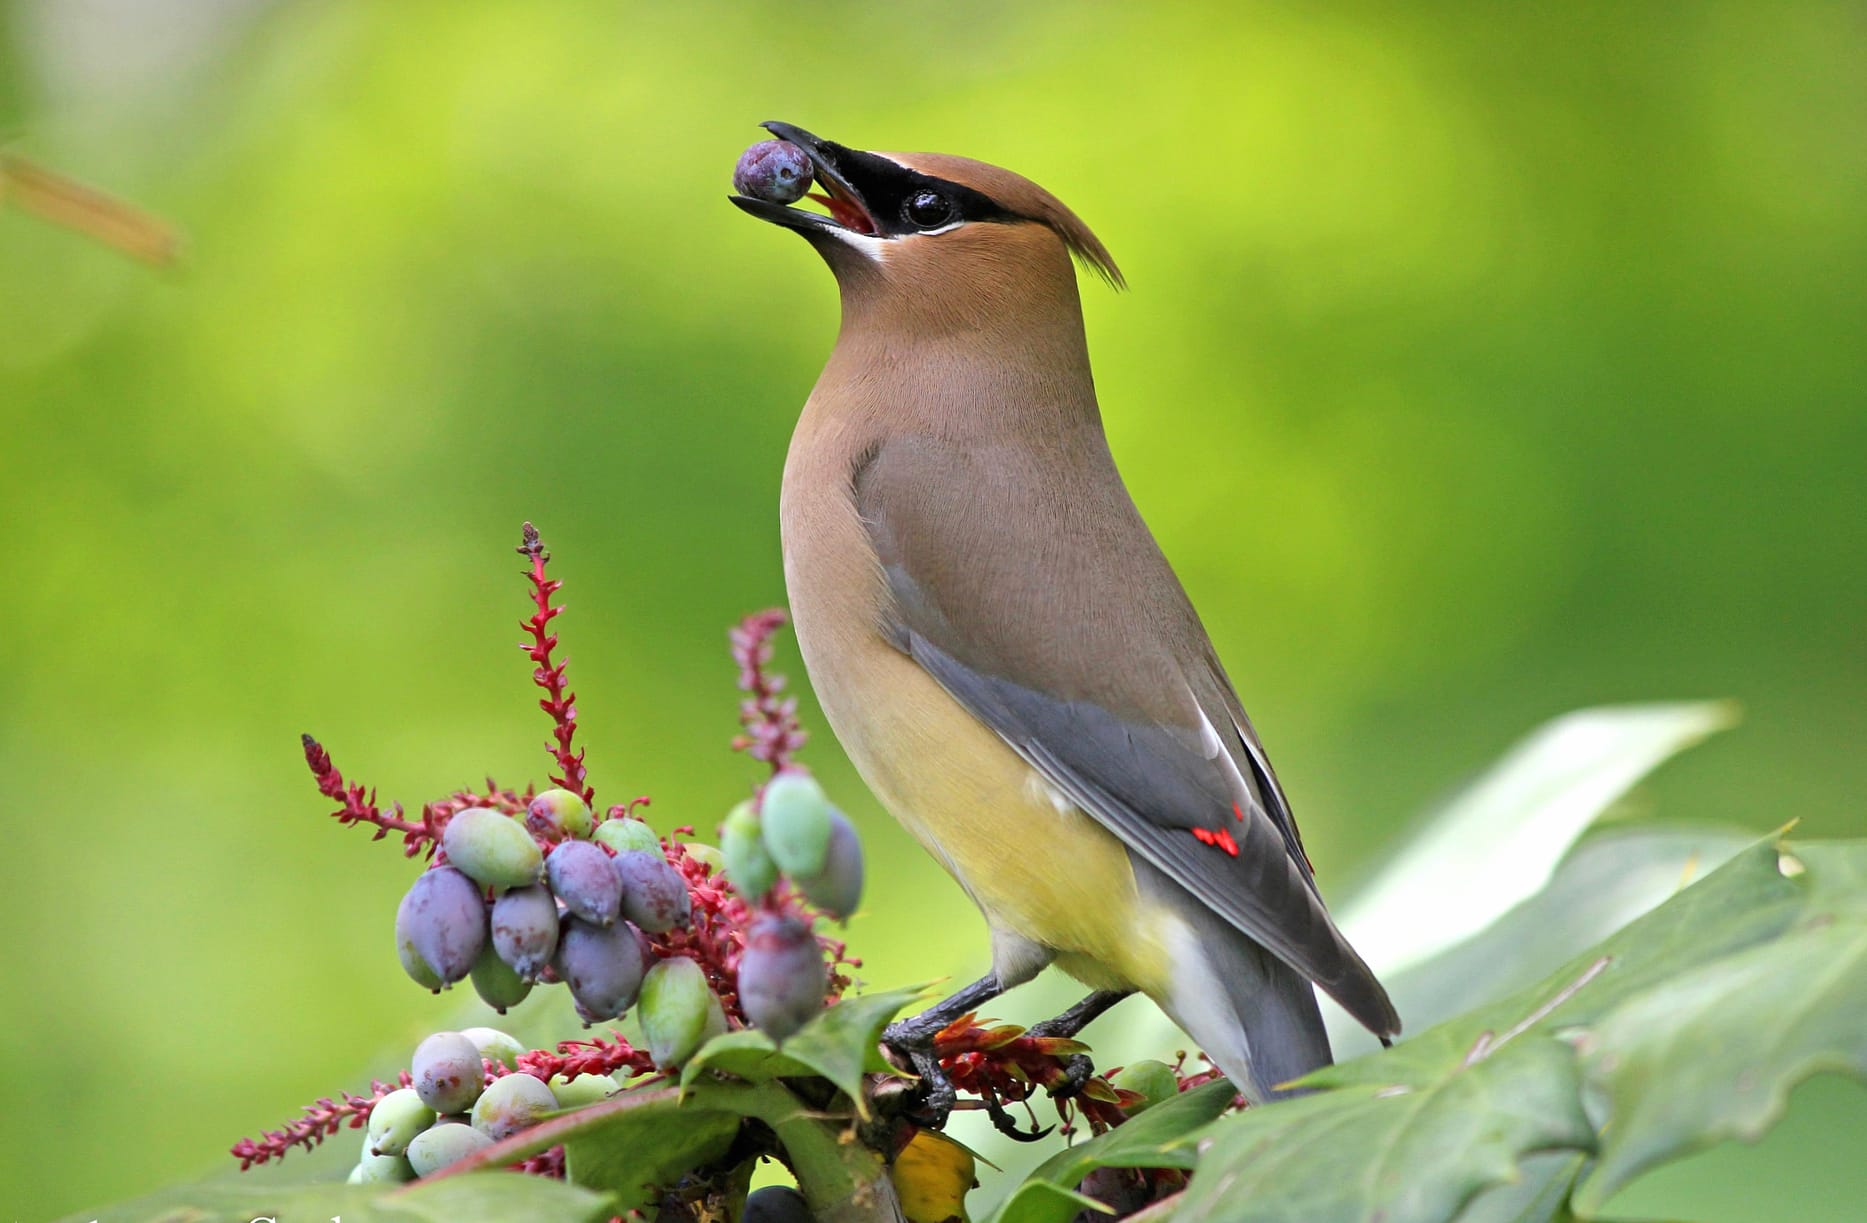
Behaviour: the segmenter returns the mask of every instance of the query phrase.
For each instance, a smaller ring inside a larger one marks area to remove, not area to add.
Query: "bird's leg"
[[[1088,1024],[1134,991],[1109,990],[1092,993],[1070,1008],[1049,1020],[1036,1024],[1027,1031],[1029,1036],[1074,1038]],[[1049,1088],[1049,1094],[1056,1098],[1069,1098],[1079,1093],[1093,1073],[1093,1065],[1086,1055],[1078,1053],[1071,1056],[1065,1063],[1065,1079]]]
[[[909,1019],[896,1021],[883,1029],[882,1042],[903,1052],[930,1048],[934,1037],[951,1023],[1002,994],[1004,990],[994,972],[988,974]]]
[[[934,1038],[951,1023],[1004,992],[995,974],[990,973],[909,1019],[894,1022],[884,1029],[881,1042],[903,1056],[912,1066],[921,1083],[915,1094],[918,1098],[916,1110],[937,1127],[944,1122],[956,1101],[956,1092],[933,1050]]]

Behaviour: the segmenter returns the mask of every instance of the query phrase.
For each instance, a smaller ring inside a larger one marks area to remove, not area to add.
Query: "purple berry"
[[[415,1050],[410,1066],[414,1088],[422,1103],[439,1114],[457,1114],[468,1110],[481,1093],[484,1081],[484,1066],[480,1052],[470,1039],[458,1032],[440,1032],[427,1037]]]
[[[604,928],[571,918],[564,923],[555,960],[556,973],[569,987],[578,1015],[588,1024],[616,1018],[635,1003],[648,963],[634,926],[622,921]]]
[[[814,1223],[816,1216],[810,1211],[803,1195],[794,1187],[783,1185],[770,1185],[753,1191],[746,1199],[741,1217],[741,1223]]]
[[[802,198],[811,184],[815,171],[807,154],[796,145],[773,139],[754,144],[741,155],[735,168],[733,182],[735,190],[743,195],[779,204],[790,204]]]
[[[683,876],[658,853],[632,850],[618,853],[613,860],[612,873],[621,888],[622,914],[648,933],[664,933],[678,926],[685,927],[691,919],[691,900]]]
[[[852,823],[844,814],[832,807],[830,811],[830,833],[823,868],[814,874],[796,877],[794,881],[809,901],[833,917],[846,920],[855,910],[860,900],[864,879],[864,863],[859,837]]]
[[[568,841],[558,845],[546,860],[547,877],[551,889],[573,916],[596,925],[607,926],[617,919],[622,898],[622,884],[607,852],[590,841]]]
[[[786,916],[766,915],[755,921],[748,935],[746,949],[738,965],[737,990],[741,1008],[750,1021],[780,1043],[822,1011],[829,978],[820,945],[806,924]]]
[[[451,866],[430,869],[418,877],[399,905],[396,917],[397,950],[412,978],[434,990],[461,980],[470,972],[484,945],[487,927],[486,908],[478,887],[465,875]]]
[[[545,887],[538,885],[507,891],[494,902],[491,913],[491,938],[498,956],[523,980],[534,980],[551,961],[559,939],[559,915],[555,899]]]

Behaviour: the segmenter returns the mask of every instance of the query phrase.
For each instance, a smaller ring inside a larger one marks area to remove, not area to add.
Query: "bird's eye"
[[[910,196],[904,206],[903,212],[906,219],[918,228],[927,229],[937,228],[953,218],[954,206],[951,200],[936,191],[924,190]]]

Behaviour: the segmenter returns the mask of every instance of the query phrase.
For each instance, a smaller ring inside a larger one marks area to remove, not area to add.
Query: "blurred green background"
[[[15,211],[0,215],[0,768],[6,781],[0,1213],[29,1220],[224,1168],[226,1145],[398,1058],[445,1010],[400,976],[388,934],[408,863],[325,818],[296,744],[312,729],[350,774],[412,804],[483,777],[542,779],[544,726],[518,649],[520,519],[537,520],[568,584],[563,628],[599,796],[655,795],[652,819],[711,827],[755,773],[725,749],[735,716],[726,624],[783,596],[774,508],[785,442],[836,326],[833,282],[805,244],[726,205],[732,160],[775,117],[861,147],[958,151],[1023,170],[1072,203],[1117,254],[1133,292],[1084,285],[1090,338],[1114,450],[1271,745],[1329,889],[1338,889],[1428,801],[1546,716],[1593,701],[1734,695],[1747,724],[1670,769],[1646,792],[1660,813],[1833,835],[1867,832],[1867,309],[1867,22],[1857,4],[1320,5],[255,3],[251,0],[45,0],[0,6],[0,135],[15,149],[172,217],[191,239],[185,267],[162,275]],[[1762,1150],[1715,1152],[1638,1187],[1624,1205],[1707,1220],[1782,1218],[1780,1191],[1805,1192],[1800,1219],[1866,1190],[1863,1092],[1827,1083]],[[823,734],[809,756],[865,828],[876,887],[853,936],[877,985],[982,968],[984,933],[958,890],[891,825]]]

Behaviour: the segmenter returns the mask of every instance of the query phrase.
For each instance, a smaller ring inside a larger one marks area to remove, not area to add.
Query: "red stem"
[[[356,1095],[345,1091],[341,1103],[325,1097],[304,1109],[304,1115],[289,1122],[283,1130],[263,1132],[260,1140],[242,1139],[231,1148],[231,1154],[240,1160],[242,1170],[282,1158],[295,1146],[309,1150],[346,1126],[355,1130],[363,1126],[375,1104],[392,1091],[412,1084],[412,1077],[404,1070],[392,1084],[373,1080],[370,1095]]]
[[[378,829],[373,839],[382,839],[391,832],[403,833],[405,856],[415,857],[425,849],[431,854],[438,839],[436,827],[425,817],[421,823],[402,819],[403,809],[400,803],[393,804],[393,815],[383,813],[376,805],[374,789],[367,790],[359,784],[347,784],[326,750],[313,736],[304,733],[302,740],[306,760],[322,794],[344,805],[331,814],[343,824],[369,823]]]
[[[549,778],[560,787],[579,793],[586,803],[593,802],[595,791],[588,785],[583,750],[571,751],[576,728],[575,694],[567,689],[564,677],[567,661],[552,663],[551,655],[560,639],[548,630],[551,622],[565,609],[550,602],[563,584],[546,576],[546,567],[550,558],[535,527],[527,521],[522,527],[522,544],[516,550],[531,560],[529,575],[536,611],[521,626],[531,635],[531,643],[520,645],[534,663],[533,682],[546,693],[538,705],[553,718],[553,741],[547,745],[560,770]]]

